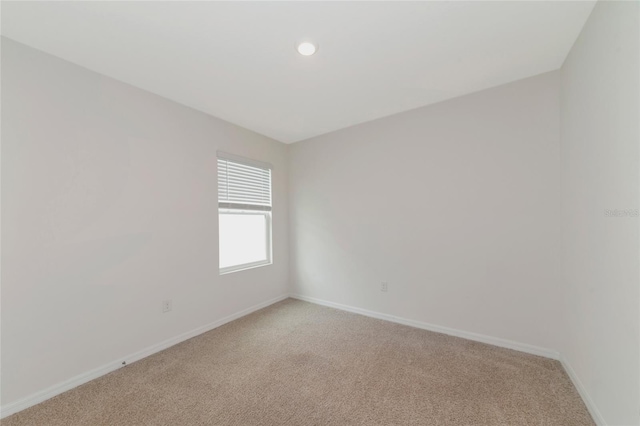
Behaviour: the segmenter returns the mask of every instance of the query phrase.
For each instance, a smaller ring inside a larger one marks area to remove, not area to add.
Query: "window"
[[[259,266],[267,265],[272,263],[271,243],[271,165],[218,152],[218,191],[219,213],[219,267],[222,274]]]

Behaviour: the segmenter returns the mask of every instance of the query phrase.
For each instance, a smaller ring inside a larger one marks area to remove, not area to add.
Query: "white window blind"
[[[269,211],[271,210],[271,170],[269,165],[259,166],[260,165],[248,164],[227,158],[218,153],[218,199],[220,208]]]

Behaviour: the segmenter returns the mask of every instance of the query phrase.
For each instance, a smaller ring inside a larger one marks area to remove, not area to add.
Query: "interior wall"
[[[560,72],[553,72],[317,137],[288,147],[283,144],[35,50],[2,37],[2,405],[7,404],[86,371],[287,292],[287,273],[295,293],[420,321],[561,350],[608,425],[637,424],[640,400],[639,259],[639,159],[638,2],[600,2],[596,7]],[[274,164],[274,265],[223,276],[218,276],[216,165],[217,149]],[[163,299],[173,299],[173,311],[162,315],[160,305]],[[293,258],[289,270],[287,238]],[[382,282],[388,282],[388,292],[379,291]]]
[[[437,104],[384,118],[293,144],[289,151],[291,284],[295,293],[391,315],[553,349],[559,347],[559,192],[559,72],[552,72]],[[381,282],[388,282],[388,292],[381,292]]]
[[[2,384],[3,406],[107,363],[288,292],[288,221],[286,145],[3,38],[2,43]],[[273,163],[273,265],[226,275],[218,275],[217,184],[216,149]],[[162,314],[161,302],[172,298],[172,312]]]
[[[560,349],[572,367],[605,422],[610,425],[640,424],[640,314],[639,310],[640,294],[639,209],[640,81],[640,2],[599,1],[564,64],[562,70],[561,115],[561,161],[563,192],[563,267],[566,328]]]

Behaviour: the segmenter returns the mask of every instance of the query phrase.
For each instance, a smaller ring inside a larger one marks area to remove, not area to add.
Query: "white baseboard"
[[[571,366],[568,361],[565,357],[561,355],[560,357],[560,361],[562,365],[581,397],[593,419],[597,426],[606,426],[606,423],[604,419],[593,401],[587,392],[584,386]]]
[[[410,326],[475,341],[544,357],[559,360],[560,356],[558,352],[553,350],[522,343],[476,333],[451,328],[419,321],[404,318],[346,305],[306,296],[295,294],[290,294],[291,298],[297,299],[320,305],[334,308],[374,318]]]
[[[216,321],[166,340],[159,343],[92,370],[76,376],[19,400],[0,407],[0,418],[3,418],[35,405],[76,387],[123,367],[125,361],[127,365],[161,351],[186,340],[221,326],[246,315],[288,298],[288,295],[283,295],[258,304]]]
[[[297,299],[320,305],[334,308],[350,312],[405,325],[458,337],[489,344],[560,361],[561,364],[567,373],[585,404],[595,423],[599,426],[606,426],[606,423],[596,406],[576,374],[564,356],[558,352],[550,349],[542,348],[527,344],[465,331],[450,328],[394,316],[346,305],[306,296],[294,294],[290,294],[291,298]]]
[[[174,337],[115,361],[79,375],[57,384],[19,400],[0,407],[0,418],[6,417],[39,403],[123,367],[122,362],[130,364],[191,338],[216,328],[261,309],[283,300],[289,297],[370,317],[480,342],[552,359],[559,360],[582,398],[591,415],[598,426],[606,426],[605,421],[567,360],[556,351],[527,344],[451,328],[403,318],[315,298],[296,294],[280,296],[248,308],[214,322]]]

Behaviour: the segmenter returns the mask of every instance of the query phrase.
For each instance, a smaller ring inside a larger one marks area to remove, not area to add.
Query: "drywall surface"
[[[290,145],[289,156],[291,284],[295,294],[423,322],[552,349],[559,343],[559,183],[559,73],[553,72],[353,127]],[[388,282],[388,291],[381,291],[381,282]]]
[[[288,292],[287,182],[286,145],[3,38],[2,47],[2,406],[85,372]],[[217,186],[216,149],[273,163],[274,265],[218,276]],[[172,299],[172,312],[162,314],[161,305],[164,299]]]
[[[566,329],[559,349],[572,367],[603,420],[610,425],[640,425],[640,341],[639,317],[640,285],[639,220],[637,212],[639,201],[640,88],[639,39],[640,2],[599,1],[562,68],[561,115],[561,138],[563,199],[563,246],[564,306]]]

